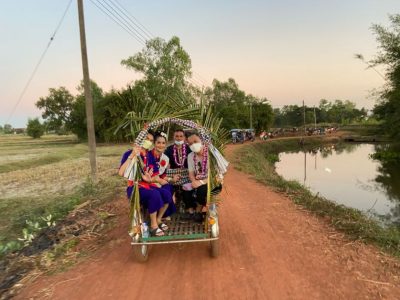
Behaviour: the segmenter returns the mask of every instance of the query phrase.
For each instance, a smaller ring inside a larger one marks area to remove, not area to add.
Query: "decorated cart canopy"
[[[134,143],[136,147],[141,147],[146,139],[149,132],[153,132],[159,127],[167,125],[177,125],[184,129],[190,129],[195,131],[199,136],[204,146],[203,151],[209,161],[207,171],[207,208],[208,206],[206,222],[199,224],[188,224],[184,225],[176,223],[172,224],[172,229],[169,235],[158,237],[144,237],[142,228],[144,212],[140,204],[139,183],[141,179],[141,160],[139,152],[131,161],[124,173],[124,177],[134,182],[134,189],[130,201],[130,212],[131,226],[129,234],[132,238],[132,244],[136,249],[136,256],[142,260],[147,260],[147,245],[168,242],[190,242],[209,241],[211,244],[211,255],[216,257],[217,249],[217,241],[219,233],[218,223],[217,204],[213,191],[217,190],[221,190],[221,186],[223,175],[227,172],[228,162],[222,155],[219,149],[213,145],[211,135],[208,129],[191,120],[186,120],[173,117],[164,117],[145,124],[137,136]],[[179,216],[172,218],[172,222],[179,220]]]

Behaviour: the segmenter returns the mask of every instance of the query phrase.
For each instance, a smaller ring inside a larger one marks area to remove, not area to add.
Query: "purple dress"
[[[168,216],[174,213],[176,209],[173,202],[172,195],[168,188],[159,188],[153,184],[142,181],[143,182],[139,182],[139,188],[140,202],[142,206],[148,209],[149,214],[156,212],[168,203],[169,205],[164,217]],[[145,168],[153,169],[153,176],[157,176],[159,173],[158,165],[155,156],[149,151],[144,152],[146,153],[141,153],[141,158],[145,164]],[[127,194],[127,198],[130,200],[132,195],[134,186],[134,182],[128,179],[128,185],[126,190]],[[120,166],[127,160],[129,156],[132,152],[132,150],[128,150],[122,155]]]

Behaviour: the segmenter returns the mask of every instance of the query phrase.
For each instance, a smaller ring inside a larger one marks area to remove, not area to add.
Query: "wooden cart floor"
[[[175,214],[171,219],[171,220],[166,222],[169,228],[169,230],[165,232],[165,235],[160,237],[154,237],[142,238],[142,241],[158,241],[179,240],[198,239],[205,238],[209,237],[209,233],[205,232],[205,226],[204,222],[202,223],[197,223],[192,220],[183,220],[180,214]]]

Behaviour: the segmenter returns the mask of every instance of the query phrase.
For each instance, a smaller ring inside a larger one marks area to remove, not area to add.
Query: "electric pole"
[[[252,107],[253,103],[251,101],[250,103],[250,129],[253,129],[253,120],[252,111]]]
[[[306,125],[305,127],[306,122],[305,109],[305,104],[303,99],[303,118],[304,132],[305,136],[306,134]]]
[[[314,127],[315,125],[314,130],[316,130],[316,123],[317,125],[316,118],[316,109],[314,104]]]
[[[91,84],[89,74],[87,51],[84,19],[83,0],[77,0],[79,20],[80,36],[81,47],[82,65],[84,81],[84,88],[86,108],[87,127],[88,139],[89,155],[91,170],[91,177],[93,181],[96,181],[96,144],[94,128],[93,111],[93,103],[91,91]]]

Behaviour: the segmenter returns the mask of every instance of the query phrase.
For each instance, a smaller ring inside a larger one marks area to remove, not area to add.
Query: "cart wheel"
[[[147,245],[133,245],[133,252],[135,259],[139,262],[145,262],[148,260],[149,246]]]
[[[219,253],[219,240],[217,239],[218,240],[214,240],[210,241],[210,256],[216,258],[214,257],[218,257]]]

